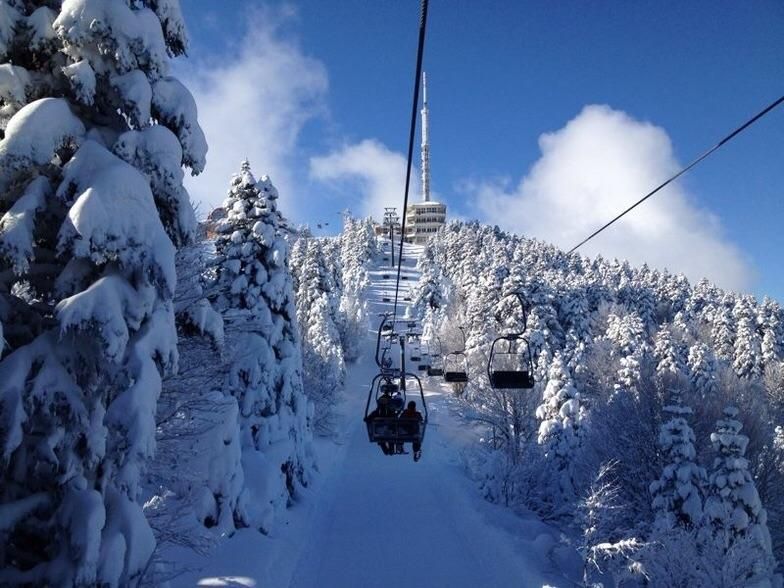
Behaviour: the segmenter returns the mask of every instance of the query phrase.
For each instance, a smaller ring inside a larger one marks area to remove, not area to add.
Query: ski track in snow
[[[343,428],[334,440],[318,440],[320,474],[301,502],[294,506],[272,535],[267,537],[251,530],[242,530],[220,545],[207,561],[172,583],[176,586],[239,586],[309,588],[482,587],[574,586],[575,582],[566,580],[564,568],[572,568],[568,576],[575,577],[574,555],[556,545],[553,530],[531,516],[527,518],[513,514],[508,508],[484,502],[462,465],[459,449],[475,441],[477,435],[450,410],[451,390],[433,379],[422,378],[430,416],[421,460],[415,464],[411,454],[385,457],[377,445],[369,443],[362,419],[370,382],[377,371],[374,358],[378,312],[391,311],[393,304],[380,301],[384,297],[394,298],[394,269],[378,267],[371,271],[368,299],[372,327],[363,357],[349,368],[343,406]],[[402,282],[397,316],[403,316],[408,303],[401,301],[418,278],[415,268],[419,247],[405,245],[402,275],[411,278]]]

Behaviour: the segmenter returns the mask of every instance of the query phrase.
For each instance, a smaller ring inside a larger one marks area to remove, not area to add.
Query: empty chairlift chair
[[[464,352],[460,351],[456,351],[450,353],[445,356],[443,364],[443,373],[444,381],[448,383],[464,383],[468,382],[467,363],[467,359]]]
[[[493,389],[530,389],[534,387],[533,366],[531,351],[527,339],[520,334],[510,334],[497,337],[492,343],[487,370],[490,383]]]
[[[418,371],[424,372],[430,369],[431,363],[431,359],[429,349],[426,345],[422,345],[420,349],[421,351],[421,358],[417,366]]]
[[[421,354],[421,350],[420,346],[416,343],[410,341],[409,343],[411,346],[410,357],[410,361],[414,364],[419,364],[422,359]]]
[[[443,377],[444,373],[443,366],[442,348],[439,341],[437,340],[434,344],[429,345],[428,349],[430,357],[429,366],[427,369],[427,375],[433,377]]]

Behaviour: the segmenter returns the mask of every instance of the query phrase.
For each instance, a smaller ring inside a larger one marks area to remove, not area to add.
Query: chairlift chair
[[[488,378],[493,389],[530,389],[534,387],[533,368],[532,356],[528,340],[520,334],[510,334],[497,337],[492,344],[487,368]]]
[[[430,364],[427,369],[427,375],[433,377],[443,377],[444,373],[443,368],[442,348],[439,340],[436,340],[437,345],[431,342],[428,347],[430,358]]]
[[[409,442],[422,444],[428,420],[428,411],[421,382],[415,374],[409,373],[401,374],[399,378],[415,382],[420,396],[422,421],[401,417],[402,411],[407,399],[405,387],[397,384],[388,374],[380,373],[372,380],[368,396],[365,412],[365,419],[369,441],[373,443],[387,443],[400,444]],[[399,393],[399,397],[402,402],[399,409],[393,416],[368,418],[371,412],[371,400],[375,399],[377,404],[385,389],[390,390],[393,386]]]
[[[443,372],[444,381],[448,383],[464,383],[468,382],[467,365],[467,359],[463,351],[455,351],[446,355],[444,359]]]

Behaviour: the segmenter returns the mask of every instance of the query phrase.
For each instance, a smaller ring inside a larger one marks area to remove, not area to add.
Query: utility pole
[[[391,264],[393,269],[395,265],[394,250],[394,230],[396,226],[399,226],[399,217],[396,211],[396,207],[385,207],[384,218],[383,224],[388,227],[391,249]]]

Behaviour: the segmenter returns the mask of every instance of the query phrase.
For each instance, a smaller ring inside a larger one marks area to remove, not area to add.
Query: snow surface
[[[239,530],[205,559],[192,553],[166,554],[178,558],[188,570],[171,582],[172,586],[330,587],[443,586],[457,587],[574,586],[579,578],[580,563],[577,554],[559,546],[556,532],[530,515],[518,515],[503,507],[486,502],[464,469],[461,451],[476,442],[479,434],[453,410],[457,404],[449,388],[433,379],[424,381],[430,421],[420,462],[415,463],[410,455],[384,456],[377,445],[369,443],[362,418],[370,381],[377,371],[373,358],[376,332],[368,332],[363,356],[349,367],[344,403],[338,408],[341,425],[335,439],[319,439],[319,475],[268,536],[251,529]],[[371,318],[392,308],[380,299],[394,296],[393,281],[381,278],[388,268],[372,268],[368,292]],[[403,274],[410,276],[409,285],[419,277],[414,269],[420,248],[406,245]],[[407,305],[401,304],[398,310],[402,317]]]

